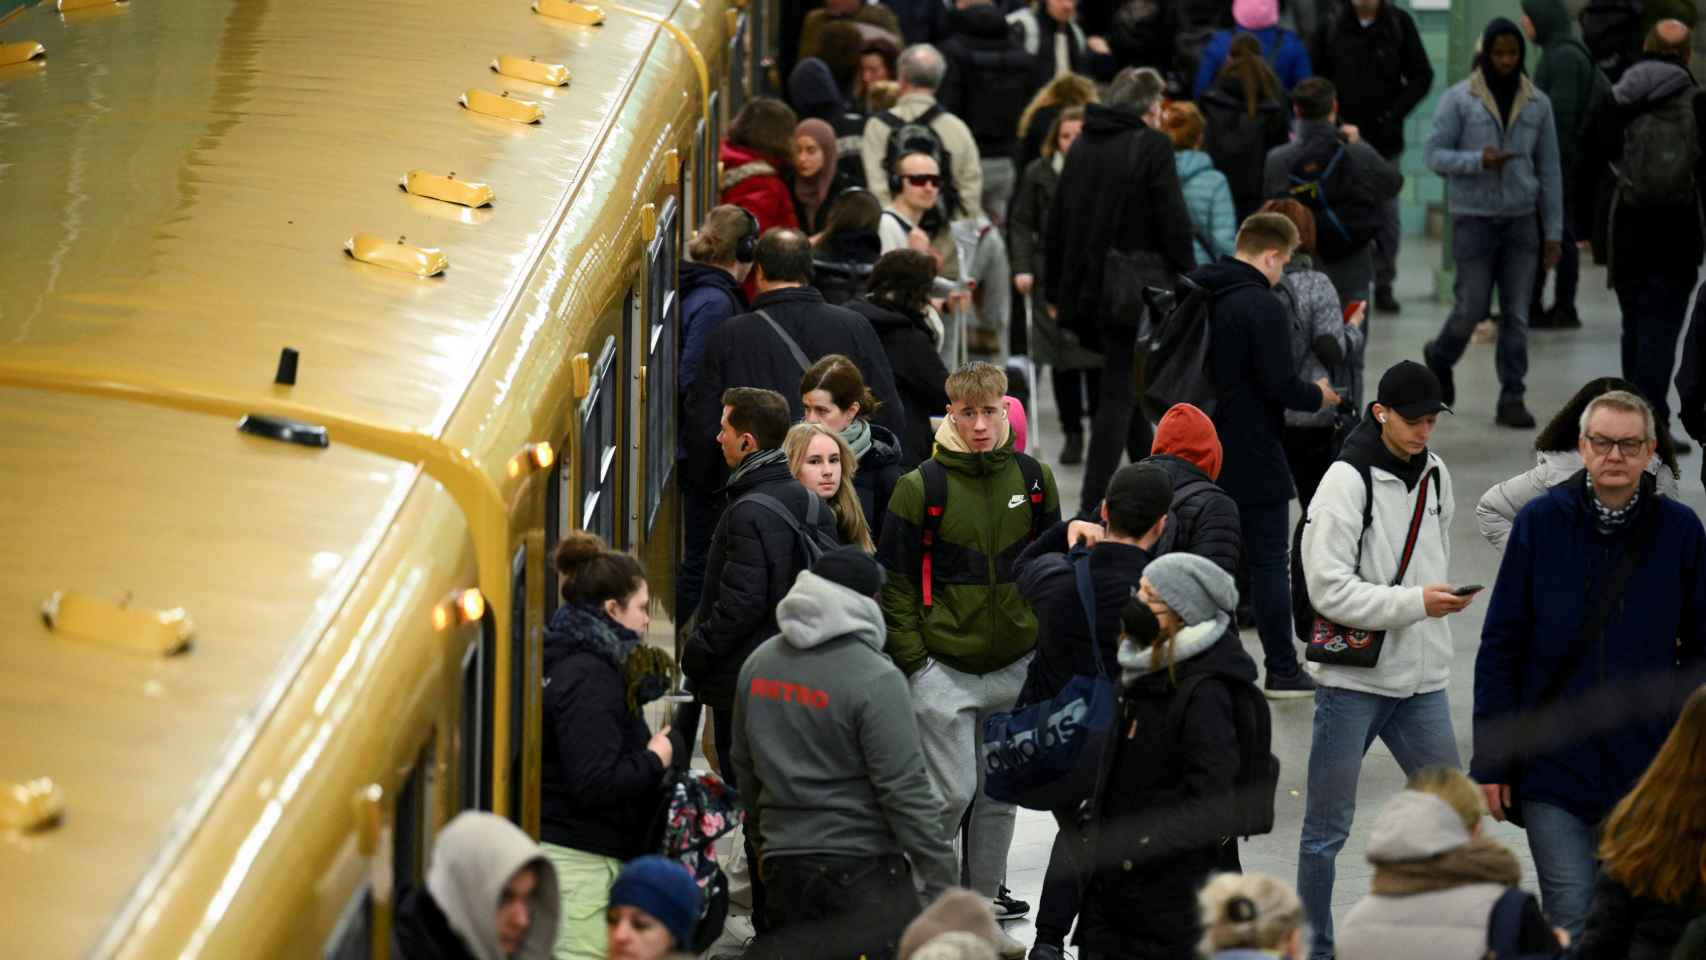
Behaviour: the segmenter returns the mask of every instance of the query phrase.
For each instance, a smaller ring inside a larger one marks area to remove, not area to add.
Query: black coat
[[[626,678],[613,662],[580,644],[563,627],[568,608],[560,608],[544,638],[544,662],[541,839],[555,845],[625,861],[649,852],[648,833],[664,799],[662,789],[663,763],[647,746],[651,733],[643,718],[626,708]]]
[[[1015,563],[1012,572],[1021,596],[1032,606],[1038,620],[1037,647],[1017,703],[1023,705],[1043,701],[1056,695],[1074,676],[1095,676],[1097,668],[1067,540],[1068,520],[1053,525],[1026,548]],[[1089,562],[1097,616],[1096,645],[1107,676],[1117,684],[1120,670],[1116,660],[1121,631],[1120,611],[1127,603],[1152,555],[1147,551],[1133,545],[1103,541],[1090,551]]]
[[[477,960],[460,936],[450,926],[447,918],[424,885],[403,892],[394,913],[390,955],[405,960]]]
[[[1291,112],[1281,99],[1258,101],[1254,117],[1250,115],[1242,88],[1237,78],[1223,76],[1197,101],[1205,120],[1205,150],[1213,160],[1215,168],[1227,177],[1238,217],[1242,218],[1257,210],[1263,199],[1265,161],[1269,150],[1288,142]]]
[[[1296,495],[1281,442],[1285,409],[1312,411],[1320,409],[1323,394],[1318,386],[1298,379],[1291,360],[1289,324],[1284,309],[1261,272],[1239,260],[1227,259],[1200,268],[1190,275],[1192,280],[1218,293],[1212,308],[1210,370],[1219,398],[1212,418],[1222,444],[1224,461],[1218,484],[1241,505],[1285,502]]]
[[[1257,670],[1238,640],[1236,630],[1229,628],[1208,651],[1175,664],[1173,679],[1165,669],[1140,678],[1125,690],[1121,732],[1136,730],[1135,738],[1118,740],[1100,817],[1100,832],[1090,888],[1086,896],[1075,942],[1082,950],[1119,958],[1176,958],[1193,956],[1200,931],[1195,895],[1217,865],[1223,803],[1234,787],[1241,755],[1227,683],[1211,680],[1199,685],[1185,709],[1177,732],[1166,730],[1167,716],[1179,683],[1200,672],[1240,681],[1254,681]]]
[[[872,447],[859,459],[854,477],[854,486],[874,541],[882,531],[888,504],[896,483],[905,470],[901,465],[902,453],[899,437],[886,428],[872,424],[870,428],[872,436]]]
[[[1572,960],[1669,960],[1684,932],[1693,920],[1706,916],[1706,902],[1697,902],[1686,907],[1633,895],[1628,888],[1601,872],[1596,881],[1591,907],[1584,929],[1571,954]]]
[[[828,223],[828,215],[836,200],[848,190],[856,186],[862,187],[847,170],[846,165],[839,161],[836,170],[831,179],[830,188],[823,203],[817,208],[815,215],[809,222],[806,216],[806,210],[792,186],[790,188],[794,198],[796,217],[801,226],[801,230],[809,235],[814,235],[825,230]],[[863,164],[856,157],[856,165]]]
[[[1404,121],[1428,94],[1435,74],[1412,16],[1389,0],[1384,0],[1372,24],[1363,28],[1349,0],[1338,0],[1321,34],[1313,64],[1316,74],[1332,81],[1338,93],[1340,119],[1358,127],[1363,140],[1390,159],[1404,151]]]
[[[1243,551],[1241,521],[1236,502],[1195,464],[1175,456],[1163,454],[1147,458],[1144,462],[1154,464],[1167,472],[1173,483],[1176,498],[1167,519],[1167,527],[1156,547],[1156,557],[1170,552],[1188,552],[1208,559],[1235,577]],[[1184,501],[1178,499],[1186,486],[1196,484]]]
[[[725,469],[715,437],[720,427],[723,390],[739,386],[772,389],[787,399],[794,421],[804,416],[800,387],[804,371],[768,323],[754,312],[730,318],[721,325],[717,335],[706,347],[698,376],[687,396],[685,430],[689,485],[711,490],[720,485]],[[810,286],[775,289],[756,298],[752,310],[764,309],[796,342],[811,363],[831,353],[845,354],[858,366],[868,386],[883,405],[873,421],[899,433],[905,429],[906,407],[897,391],[890,361],[870,323],[855,312],[826,303],[821,293]]]
[[[983,159],[1013,156],[1017,146],[1017,123],[1030,97],[1029,76],[1034,59],[1024,51],[1016,30],[993,3],[948,11],[946,20],[949,36],[939,46],[948,68],[936,96],[943,109],[961,118],[972,131]]]
[[[868,287],[870,273],[882,252],[880,239],[875,229],[843,232],[825,236],[814,252],[814,285],[831,305],[849,306],[849,301],[863,296]]]
[[[945,392],[945,382],[949,373],[939,354],[923,316],[909,316],[866,301],[852,301],[846,305],[867,319],[874,329],[893,368],[897,388],[906,405],[906,415],[901,430],[895,431],[900,443],[902,469],[910,469],[931,455],[935,437],[930,417],[944,415],[949,401]]]
[[[1122,108],[1108,108],[1093,104],[1089,106],[1083,132],[1067,154],[1052,210],[1046,224],[1044,281],[1046,302],[1058,306],[1061,327],[1077,333],[1081,342],[1092,350],[1099,346],[1107,319],[1096,316],[1096,305],[1102,286],[1105,260],[1110,250],[1159,252],[1173,272],[1186,273],[1195,265],[1191,222],[1177,174],[1171,140],[1146,126],[1135,112]]]
[[[807,514],[807,497],[816,497],[792,476],[785,461],[757,468],[724,488],[728,503],[712,539],[707,561],[705,585],[693,628],[685,643],[681,666],[699,700],[715,709],[732,709],[736,677],[749,654],[765,640],[779,633],[775,609],[791,587],[802,567],[804,554],[795,534],[782,518],[758,505],[737,502],[748,493],[763,492],[780,500],[804,527]],[[833,512],[826,507],[818,512],[821,541],[839,541]]]

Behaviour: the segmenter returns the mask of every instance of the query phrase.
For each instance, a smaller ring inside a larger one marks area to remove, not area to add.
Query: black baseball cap
[[[1132,535],[1141,535],[1167,512],[1173,500],[1173,484],[1170,477],[1164,469],[1153,463],[1138,463],[1123,465],[1115,472],[1106,489],[1105,498],[1111,510],[1116,510],[1136,525],[1138,529],[1123,531]]]
[[[1407,359],[1389,368],[1380,379],[1376,402],[1406,418],[1413,419],[1440,412],[1453,413],[1444,402],[1442,386],[1437,376],[1427,366]]]

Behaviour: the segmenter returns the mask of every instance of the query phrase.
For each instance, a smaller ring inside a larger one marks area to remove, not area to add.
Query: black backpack
[[[818,517],[823,507],[820,498],[814,494],[807,497],[806,526],[802,523],[787,506],[774,496],[761,492],[753,492],[741,497],[739,502],[750,502],[780,517],[792,530],[804,561],[801,569],[808,569],[826,552],[842,545],[832,538],[827,539],[818,524]]]
[[[1275,820],[1275,799],[1281,767],[1280,761],[1272,752],[1271,714],[1263,693],[1252,682],[1226,674],[1197,673],[1183,679],[1169,706],[1164,743],[1174,743],[1180,737],[1189,700],[1199,686],[1206,681],[1213,680],[1223,683],[1231,697],[1240,755],[1238,772],[1226,812],[1229,818],[1224,831],[1227,837],[1250,837],[1271,833]]]
[[[1590,0],[1578,15],[1583,41],[1592,57],[1603,71],[1614,78],[1640,57],[1643,38],[1641,26],[1643,10],[1642,0]]]
[[[1700,154],[1694,108],[1695,91],[1691,88],[1687,93],[1674,96],[1637,116],[1626,126],[1621,161],[1617,168],[1621,204],[1636,208],[1668,206],[1691,200],[1696,192],[1695,173]]]
[[[877,118],[891,130],[886,147],[883,168],[889,179],[890,194],[898,194],[900,189],[897,172],[899,160],[907,154],[922,153],[932,156],[936,161],[943,181],[940,193],[941,206],[950,220],[956,217],[961,207],[960,196],[953,172],[952,156],[930,124],[946,112],[939,104],[933,104],[915,120],[905,120],[890,110],[878,114]]]
[[[1178,403],[1191,403],[1212,418],[1219,396],[1210,371],[1212,310],[1217,294],[1184,276],[1177,279],[1181,297],[1153,287],[1143,291],[1150,327],[1140,335],[1137,351],[1144,389],[1139,401],[1144,415],[1157,422],[1166,411]],[[1257,283],[1238,283],[1223,290],[1222,294]]]
[[[1289,196],[1311,210],[1317,225],[1317,252],[1322,263],[1333,263],[1366,248],[1377,232],[1381,221],[1381,208],[1358,187],[1355,176],[1355,161],[1346,144],[1334,139],[1322,137],[1310,140],[1301,147],[1289,172]]]
[[[924,507],[920,528],[920,568],[918,575],[923,608],[933,607],[933,558],[947,499],[947,469],[932,457],[924,460],[919,466],[924,492]],[[1031,512],[1029,540],[1034,541],[1042,532],[1047,521],[1045,506],[1046,493],[1041,466],[1034,458],[1016,451],[1012,454],[1019,467]]]

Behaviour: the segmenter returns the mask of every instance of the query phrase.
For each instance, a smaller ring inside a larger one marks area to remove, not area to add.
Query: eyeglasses
[[[936,174],[902,174],[902,179],[908,184],[915,187],[941,187],[942,177]]]
[[[967,408],[954,411],[951,416],[957,421],[968,426],[976,424],[980,420],[994,421],[1006,418],[1007,414],[1004,408],[987,407],[980,409]]]
[[[1649,442],[1648,438],[1610,438],[1593,435],[1586,435],[1586,439],[1594,453],[1601,456],[1607,456],[1614,447],[1624,458],[1632,458],[1640,454]]]

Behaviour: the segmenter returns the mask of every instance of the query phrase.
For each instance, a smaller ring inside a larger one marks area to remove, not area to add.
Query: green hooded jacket
[[[1013,582],[1012,565],[1031,540],[1032,508],[1014,452],[1011,432],[989,453],[962,452],[951,422],[943,421],[932,458],[947,468],[947,499],[932,560],[933,605],[925,611],[919,577],[922,554],[923,476],[916,468],[899,479],[894,489],[877,551],[888,575],[880,599],[888,631],[885,650],[909,677],[933,659],[962,672],[980,675],[1009,666],[1035,647],[1037,620]],[[1059,494],[1051,469],[1043,464],[1045,528],[1059,520]]]
[[[1561,168],[1567,173],[1575,168],[1592,114],[1601,100],[1609,97],[1611,86],[1592,59],[1586,46],[1578,37],[1564,0],[1522,0],[1522,10],[1534,27],[1535,42],[1542,50],[1542,59],[1533,76],[1534,84],[1551,100],[1556,128]]]

